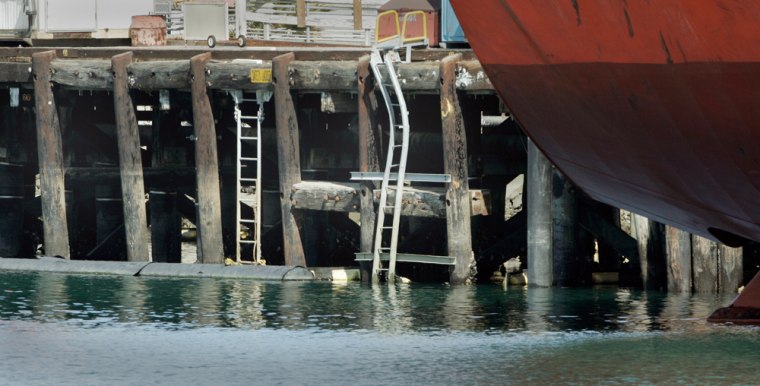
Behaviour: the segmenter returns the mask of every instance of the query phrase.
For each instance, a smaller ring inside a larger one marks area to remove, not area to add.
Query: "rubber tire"
[[[207,39],[207,44],[209,48],[214,48],[216,44],[216,39],[214,35],[209,35]]]
[[[237,37],[237,42],[238,46],[242,48],[246,46],[246,40],[245,36],[241,35]]]

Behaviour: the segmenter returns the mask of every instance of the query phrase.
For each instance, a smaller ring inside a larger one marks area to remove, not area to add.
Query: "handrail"
[[[394,39],[401,35],[398,14],[397,10],[389,10],[381,13],[377,15],[376,21],[375,40],[376,43],[380,43]],[[396,34],[386,37],[382,39],[379,38],[379,34],[381,29],[379,27],[381,18],[390,14],[394,14]]]
[[[405,14],[403,23],[402,32],[402,42],[404,43],[420,41],[424,41],[428,38],[427,35],[427,26],[426,15],[424,11],[413,11]],[[406,28],[408,19],[412,15],[420,15],[422,19],[423,29],[422,36],[406,37]]]

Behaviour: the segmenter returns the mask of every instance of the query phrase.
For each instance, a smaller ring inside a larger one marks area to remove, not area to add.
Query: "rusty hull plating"
[[[710,236],[732,246],[746,239],[760,240],[760,79],[760,44],[760,2],[741,0],[728,3],[714,0],[618,1],[482,1],[474,5],[466,0],[451,0],[469,41],[496,89],[529,136],[562,171],[593,198],[702,235]],[[733,303],[733,312],[717,311],[711,321],[760,321],[759,312],[746,312],[746,308],[760,310],[760,283],[756,277]]]

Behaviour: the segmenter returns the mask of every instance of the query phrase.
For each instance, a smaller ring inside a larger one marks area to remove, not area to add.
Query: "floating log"
[[[220,185],[215,124],[206,86],[205,66],[211,57],[210,53],[194,56],[190,61],[192,76],[191,88],[192,92],[193,122],[195,137],[195,156],[197,179],[197,201],[199,218],[196,224],[199,231],[199,261],[203,263],[220,263],[224,262],[222,235]]]
[[[303,213],[293,209],[291,194],[292,187],[301,181],[301,173],[299,149],[299,133],[296,113],[288,79],[288,66],[295,56],[292,52],[276,57],[272,63],[276,117],[277,147],[279,174],[280,193],[284,246],[285,265],[306,266],[306,263],[300,225],[303,219]]]
[[[34,80],[39,169],[40,169],[40,182],[45,253],[52,256],[57,255],[68,259],[70,255],[69,241],[66,214],[62,144],[60,125],[54,95],[52,91],[50,67],[51,63],[55,58],[55,52],[50,51],[33,54],[32,64]]]
[[[126,235],[127,261],[149,261],[147,230],[147,220],[145,204],[145,197],[139,131],[133,104],[129,93],[126,67],[132,60],[132,53],[129,52],[112,57],[113,76],[114,106],[116,116],[117,138],[123,202],[124,220]]]

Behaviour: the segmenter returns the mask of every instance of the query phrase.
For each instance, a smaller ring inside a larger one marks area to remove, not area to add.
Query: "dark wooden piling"
[[[274,58],[272,62],[273,81],[275,86],[274,92],[276,116],[277,150],[279,174],[280,194],[284,246],[284,257],[286,265],[306,266],[306,263],[301,232],[303,213],[293,209],[290,196],[294,185],[301,181],[300,168],[299,139],[298,125],[296,111],[290,89],[288,64],[296,57],[292,52]]]
[[[549,287],[553,285],[552,248],[551,195],[552,172],[550,163],[530,139],[528,143],[527,180],[527,248],[528,270],[528,282],[529,286]]]
[[[643,288],[659,290],[663,289],[667,286],[666,279],[666,271],[665,262],[663,258],[664,251],[663,226],[656,222],[640,215],[632,214],[632,226],[638,245],[639,252],[640,272],[641,281]]]
[[[717,293],[718,289],[718,246],[716,242],[697,235],[692,235],[692,254],[693,276],[693,290],[697,293]]]
[[[665,231],[667,270],[668,274],[667,281],[667,288],[669,292],[683,292],[687,293],[691,292],[692,286],[692,265],[691,258],[692,254],[691,243],[691,237],[689,233],[671,226],[666,226]]]
[[[444,173],[451,175],[451,180],[446,193],[447,244],[448,248],[448,255],[456,258],[456,262],[450,273],[450,280],[452,284],[464,283],[471,278],[471,267],[475,264],[472,247],[469,186],[468,181],[468,157],[465,125],[456,87],[456,72],[457,64],[462,58],[461,53],[448,56],[441,61],[439,73],[441,88],[440,98],[443,139]]]
[[[359,170],[363,172],[376,172],[380,170],[378,147],[376,138],[380,132],[377,122],[377,101],[375,93],[375,80],[370,67],[370,60],[368,56],[364,56],[360,60],[357,68],[359,152]],[[360,188],[360,220],[361,224],[360,247],[360,252],[372,252],[376,217],[374,206],[374,190],[378,187],[374,181],[362,181]],[[362,280],[369,281],[371,277],[371,264],[363,261],[360,265]]]
[[[34,81],[38,151],[43,226],[45,254],[61,256],[68,259],[70,254],[65,202],[63,157],[61,133],[54,95],[52,90],[50,69],[51,63],[56,58],[55,51],[38,52],[32,55],[32,69]]]
[[[0,257],[21,257],[23,244],[24,202],[23,190],[24,186],[22,165],[5,163],[0,163],[0,213],[3,213],[0,217]]]
[[[118,146],[122,196],[126,237],[127,261],[149,261],[147,230],[147,222],[141,152],[138,125],[133,104],[129,92],[127,75],[127,66],[132,60],[132,52],[122,54],[112,57],[114,104],[116,117],[117,139]]]
[[[577,244],[579,234],[578,223],[579,219],[578,212],[578,202],[574,187],[562,174],[559,170],[553,168],[551,185],[552,191],[551,201],[552,217],[552,228],[551,235],[553,280],[555,285],[563,286],[579,284],[590,279],[590,263],[580,258]],[[582,274],[587,273],[587,278]]]
[[[95,186],[95,207],[96,221],[95,225],[96,235],[96,247],[88,253],[87,258],[94,258],[106,260],[126,260],[124,224],[125,219],[119,185],[107,182]]]
[[[195,143],[195,152],[198,217],[197,224],[199,243],[198,253],[200,262],[207,263],[220,263],[224,262],[221,216],[220,182],[217,149],[215,124],[207,91],[205,66],[212,56],[209,52],[195,56],[190,60],[191,74],[191,86]]]
[[[150,201],[152,261],[157,262],[181,263],[181,218],[177,206],[177,193],[157,190],[151,190],[149,196]]]
[[[719,290],[723,293],[736,293],[738,289],[742,284],[743,278],[743,248],[732,248],[722,244],[718,244],[718,255],[720,268],[719,271]]]

